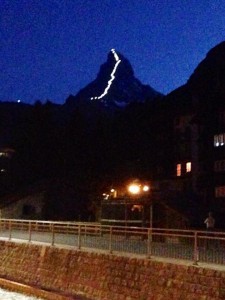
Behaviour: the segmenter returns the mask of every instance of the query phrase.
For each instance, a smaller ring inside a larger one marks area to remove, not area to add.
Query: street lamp
[[[140,193],[141,189],[140,185],[133,183],[128,186],[128,190],[131,194],[136,195],[138,195]]]
[[[129,185],[128,186],[128,192],[134,196],[139,196],[143,195],[151,190],[149,185],[143,185],[139,183],[134,182]],[[149,227],[152,228],[153,224],[153,208],[152,203],[151,201],[150,208],[150,212],[149,219],[150,217],[149,223],[150,223]]]
[[[130,193],[134,195],[137,195],[142,194],[143,191],[144,193],[149,191],[150,189],[151,188],[147,185],[143,185],[136,183],[131,183],[128,187],[129,194]]]
[[[143,191],[146,192],[148,192],[150,189],[150,187],[146,185],[143,186]]]
[[[117,198],[117,190],[113,188],[110,190],[110,192],[113,198]]]

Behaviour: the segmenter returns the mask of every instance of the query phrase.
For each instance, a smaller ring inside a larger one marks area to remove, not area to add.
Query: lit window
[[[214,147],[223,146],[225,145],[225,133],[220,134],[214,135]]]
[[[224,134],[220,134],[219,137],[219,143],[222,147],[224,144]]]
[[[215,197],[217,198],[221,197],[225,197],[225,186],[219,186],[215,188]]]
[[[0,156],[5,157],[9,157],[9,154],[6,152],[0,152]]]
[[[215,135],[214,138],[214,145],[215,147],[219,146],[219,142],[218,135]]]
[[[186,165],[186,173],[191,172],[191,162],[187,162]]]
[[[177,176],[181,176],[181,164],[177,164],[176,169],[176,174]]]

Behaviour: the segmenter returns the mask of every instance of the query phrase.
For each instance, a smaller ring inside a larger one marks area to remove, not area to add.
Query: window
[[[186,173],[192,172],[191,171],[191,162],[187,162],[186,165]]]
[[[215,161],[214,164],[214,171],[217,172],[225,171],[225,160],[217,160],[219,161]]]
[[[225,144],[225,133],[221,133],[221,134],[214,135],[214,147],[224,146]]]
[[[217,198],[221,197],[225,197],[225,186],[219,186],[215,188],[215,197]]]
[[[192,168],[191,162],[187,162],[185,163],[178,163],[176,166],[176,176],[181,176],[187,173],[190,173]]]
[[[5,152],[0,152],[0,157],[9,157],[9,153]]]
[[[176,169],[176,174],[177,176],[181,176],[181,164],[179,164],[181,163],[177,164]]]

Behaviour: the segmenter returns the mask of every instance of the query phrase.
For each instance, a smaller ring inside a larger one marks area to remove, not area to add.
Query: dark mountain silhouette
[[[194,95],[198,95],[198,97],[205,97],[203,96],[212,97],[219,97],[224,99],[225,93],[225,42],[222,42],[210,50],[203,61],[199,64],[193,73],[188,81],[188,86]]]
[[[117,107],[122,108],[133,102],[143,103],[147,100],[151,100],[161,95],[161,94],[148,85],[144,85],[136,78],[135,78],[133,69],[129,61],[121,54],[112,49],[109,53],[107,60],[100,68],[97,78],[81,90],[80,90],[76,96],[71,96],[67,99],[66,104],[73,105],[76,103],[85,102],[94,102],[104,104],[104,106]]]
[[[205,58],[201,61],[192,74],[188,80],[186,84],[176,89],[164,97],[164,99],[171,108],[173,108],[173,114],[177,114],[183,112],[190,112],[192,109],[201,108],[201,112],[202,111],[210,109],[214,109],[214,105],[220,102],[223,106],[225,95],[225,59],[224,61],[225,53],[225,42],[222,42],[210,50],[207,54]]]

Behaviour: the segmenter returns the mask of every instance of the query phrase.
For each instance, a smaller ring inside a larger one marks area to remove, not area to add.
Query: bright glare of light
[[[130,186],[129,184],[128,190],[130,193],[135,194],[139,194],[140,192],[140,186],[136,184],[131,184]]]
[[[143,191],[145,192],[149,191],[150,187],[149,189],[149,186],[145,185],[143,187]]]
[[[22,101],[19,99],[18,98],[17,103],[20,103]]]

